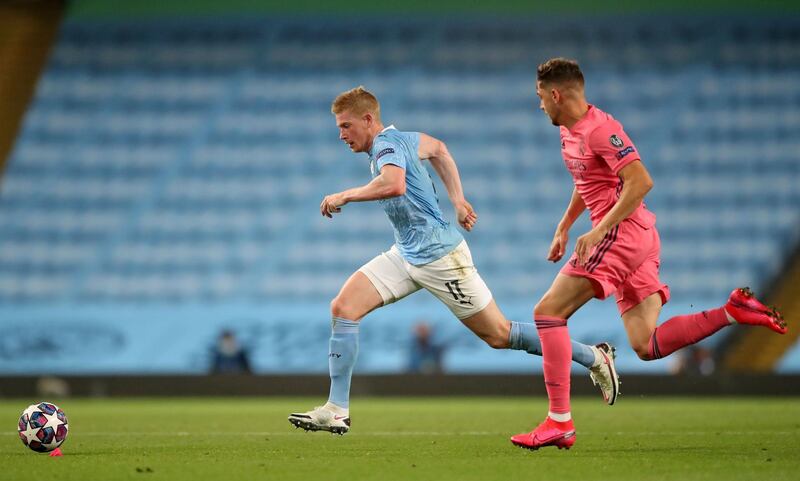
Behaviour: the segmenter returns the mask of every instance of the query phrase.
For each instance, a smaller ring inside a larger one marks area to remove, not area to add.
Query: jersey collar
[[[397,130],[395,126],[393,124],[388,126],[381,130],[377,136],[373,140],[372,147],[371,145],[369,155],[372,156],[375,145],[375,139],[382,134],[388,131],[389,130]]]
[[[594,115],[595,106],[591,104],[588,104],[588,108],[586,113],[575,123],[571,129],[568,129],[570,133],[576,132],[578,128],[583,122],[589,118]]]

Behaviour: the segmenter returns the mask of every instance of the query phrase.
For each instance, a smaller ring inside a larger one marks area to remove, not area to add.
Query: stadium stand
[[[718,18],[712,33],[702,19],[675,16],[630,29],[569,19],[438,22],[418,19],[399,20],[388,30],[379,22],[283,20],[68,22],[64,25],[12,155],[0,191],[0,311],[19,323],[46,316],[72,322],[73,316],[113,318],[130,346],[149,343],[129,323],[149,323],[162,337],[175,328],[190,338],[170,347],[163,364],[140,364],[143,351],[130,348],[124,362],[93,367],[98,370],[195,372],[202,369],[198,347],[236,319],[308,323],[321,336],[306,353],[303,340],[273,339],[297,347],[289,364],[268,348],[256,353],[255,370],[323,371],[315,350],[327,337],[327,303],[349,273],[393,242],[388,221],[376,205],[350,205],[333,222],[318,215],[322,195],[369,179],[365,159],[351,155],[339,142],[328,105],[338,92],[362,83],[381,98],[384,120],[402,129],[425,131],[446,141],[459,163],[466,192],[481,216],[478,229],[467,235],[479,269],[508,315],[528,319],[534,299],[546,289],[557,267],[544,261],[553,230],[570,196],[570,181],[560,159],[557,131],[539,111],[534,91],[534,66],[552,55],[579,58],[588,78],[588,98],[623,122],[656,181],[647,205],[657,213],[663,248],[662,276],[670,284],[677,311],[719,304],[736,285],[762,286],[776,275],[800,238],[800,82],[800,22],[795,18]],[[498,368],[521,369],[521,362],[460,336],[446,362],[450,370],[487,369],[485,359],[497,359]],[[624,333],[611,305],[594,310],[572,331],[586,341],[605,334],[624,344]],[[404,351],[387,341],[365,344],[360,369],[380,372],[400,369]],[[417,297],[379,316],[375,324],[402,334],[431,302]],[[442,311],[432,309],[442,320],[442,335],[469,336]],[[664,370],[667,364],[645,364],[621,353],[622,368]],[[25,373],[35,365],[3,360],[0,366]],[[212,304],[215,314],[191,310]]]

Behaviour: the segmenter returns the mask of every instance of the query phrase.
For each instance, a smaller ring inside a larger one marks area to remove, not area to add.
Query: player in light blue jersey
[[[350,382],[358,350],[359,321],[374,309],[390,304],[423,288],[441,300],[461,322],[493,348],[523,350],[536,355],[542,355],[539,337],[533,323],[518,323],[507,320],[494,301],[491,293],[474,266],[467,243],[456,227],[445,219],[440,209],[431,176],[420,160],[427,159],[445,185],[459,224],[468,232],[475,226],[478,216],[464,196],[456,163],[443,142],[423,133],[398,131],[394,126],[383,127],[378,100],[361,86],[338,95],[332,106],[341,139],[356,153],[368,153],[373,181],[365,185],[326,196],[320,206],[321,214],[330,218],[349,202],[380,201],[394,229],[395,243],[390,250],[379,255],[357,270],[345,283],[331,305],[332,327],[329,356],[331,385],[328,403],[310,411],[290,414],[289,420],[294,426],[314,431],[323,430],[344,435],[350,428],[349,401]],[[617,396],[619,383],[614,366],[613,348],[607,343],[590,346],[573,342],[573,360],[590,369],[592,380],[599,385],[608,404],[613,404]]]

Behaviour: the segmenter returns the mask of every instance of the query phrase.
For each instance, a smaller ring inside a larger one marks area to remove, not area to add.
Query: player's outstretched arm
[[[574,187],[570,202],[562,218],[557,227],[548,255],[548,261],[557,262],[564,256],[569,237],[568,233],[572,225],[586,209],[586,205],[575,187]]]
[[[600,222],[588,233],[580,237],[576,242],[576,252],[579,263],[583,264],[589,257],[594,246],[598,244],[607,233],[634,212],[642,202],[645,196],[653,188],[653,181],[642,161],[636,160],[623,167],[618,173],[623,182],[623,186],[618,201],[606,214]]]
[[[332,218],[332,214],[341,212],[341,207],[351,202],[357,202],[377,200],[399,196],[404,194],[406,190],[405,174],[405,170],[395,165],[387,164],[382,167],[379,175],[374,178],[371,182],[365,185],[334,194],[327,195],[321,202],[320,209],[322,215]]]
[[[478,217],[470,203],[465,200],[458,170],[455,161],[449,152],[445,143],[422,132],[420,139],[418,154],[420,159],[428,159],[445,185],[450,200],[454,207],[458,222],[465,230],[469,231],[474,227]]]

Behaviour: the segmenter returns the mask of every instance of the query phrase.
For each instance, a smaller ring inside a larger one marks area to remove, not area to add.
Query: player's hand
[[[464,200],[454,205],[458,223],[467,231],[471,231],[477,221],[478,217],[470,203]]]
[[[564,256],[569,237],[568,235],[568,231],[559,229],[556,232],[552,241],[547,259],[552,262],[557,262]]]
[[[341,212],[341,207],[347,203],[344,198],[343,193],[339,192],[341,193],[332,194],[325,197],[322,201],[320,207],[320,211],[322,215],[331,218],[333,217],[332,213],[337,213]]]
[[[585,265],[589,258],[591,253],[596,245],[600,243],[607,233],[607,231],[602,229],[593,228],[592,230],[578,238],[576,242],[575,253],[576,251],[577,259],[579,265]]]

